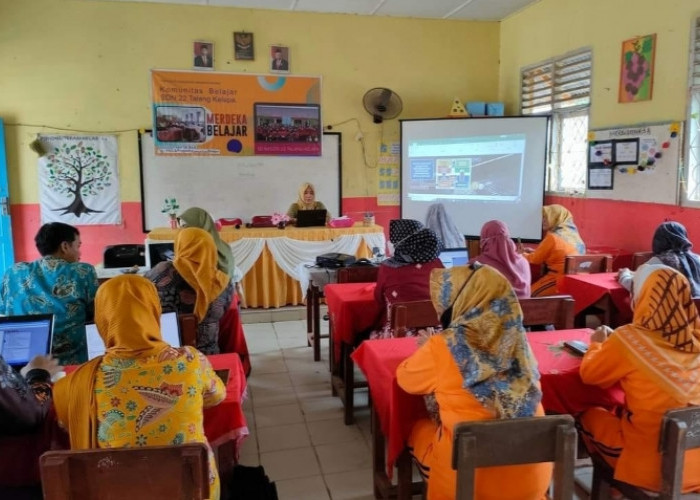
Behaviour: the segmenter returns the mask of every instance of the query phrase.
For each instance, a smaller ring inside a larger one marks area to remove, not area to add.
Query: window
[[[586,174],[586,151],[588,127],[588,110],[590,104],[592,53],[589,49],[555,58],[547,62],[526,68],[521,73],[521,111],[522,115],[541,114],[552,114],[550,144],[550,163],[548,167],[547,190],[552,191],[581,191],[585,190]]]
[[[690,73],[689,84],[690,82],[687,127],[687,153],[686,170],[685,201],[694,206],[700,206],[700,17],[694,22],[691,49]]]

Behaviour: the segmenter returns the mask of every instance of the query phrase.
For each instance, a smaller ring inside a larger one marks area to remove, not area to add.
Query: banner
[[[152,70],[153,126],[156,155],[225,156],[321,156],[322,132],[320,110],[320,77],[254,75],[250,74],[185,72]]]
[[[400,147],[399,143],[392,143],[389,145],[382,143],[379,148],[378,164],[377,168],[378,172],[377,177],[378,184],[377,201],[377,206],[396,206],[400,205],[399,176]]]
[[[119,182],[117,166],[117,143],[116,136],[82,136],[40,135],[40,141],[48,153],[39,158],[39,198],[42,223],[61,222],[74,225],[121,224],[121,208],[119,196]]]

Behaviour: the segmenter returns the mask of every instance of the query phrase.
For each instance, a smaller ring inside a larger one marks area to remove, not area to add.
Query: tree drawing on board
[[[99,213],[104,211],[90,208],[85,204],[84,197],[95,196],[111,185],[112,179],[112,170],[107,156],[101,153],[93,147],[86,145],[81,141],[72,145],[65,143],[59,146],[46,158],[47,178],[47,187],[57,194],[70,198],[71,202],[63,207],[52,209],[54,211],[60,211],[63,215],[72,214],[79,218],[82,214]]]

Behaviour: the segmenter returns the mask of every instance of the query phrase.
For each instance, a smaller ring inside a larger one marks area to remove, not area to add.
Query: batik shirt
[[[0,313],[7,315],[54,314],[52,353],[59,361],[61,365],[80,364],[87,361],[87,347],[85,333],[85,321],[92,316],[94,299],[98,285],[96,271],[92,265],[84,263],[72,263],[59,258],[48,256],[29,263],[17,263],[6,271],[0,290]]]
[[[143,359],[127,359],[110,356],[102,362],[98,370],[95,385],[98,420],[97,440],[100,448],[176,445],[196,442],[207,443],[203,427],[203,408],[214,406],[225,398],[226,392],[224,384],[213,370],[208,360],[191,346],[167,351],[175,354],[164,359],[155,356]],[[219,484],[214,454],[209,450],[211,498],[219,498]]]

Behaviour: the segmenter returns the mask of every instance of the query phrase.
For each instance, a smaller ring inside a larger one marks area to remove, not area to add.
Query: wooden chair
[[[574,468],[576,456],[577,438],[573,417],[569,415],[555,415],[541,417],[519,418],[458,423],[454,429],[454,436],[452,467],[457,470],[456,500],[472,500],[474,496],[475,468],[548,462],[554,462],[554,489],[553,500],[569,500],[573,499],[574,483]]]
[[[632,254],[631,270],[636,270],[640,266],[645,263],[649,260],[654,256],[654,252],[636,252]]]
[[[631,500],[681,500],[700,499],[700,494],[681,494],[683,475],[685,451],[696,448],[700,448],[700,407],[689,407],[667,411],[662,419],[659,449],[662,455],[661,471],[662,483],[660,492],[650,492],[624,482],[614,479],[614,469],[610,466],[598,455],[592,453],[594,467],[591,496],[591,500],[604,500],[610,498],[610,487],[616,488],[627,498]]]
[[[556,295],[555,296],[524,298],[518,299],[523,313],[523,326],[528,327],[547,325],[553,325],[556,330],[574,329],[574,308],[575,300],[569,295]]]
[[[331,380],[333,395],[338,395],[344,405],[344,421],[346,425],[351,425],[354,421],[354,389],[367,387],[367,381],[355,382],[354,377],[354,364],[350,356],[354,350],[354,346],[342,343],[341,348],[341,357],[338,367],[333,362],[332,323],[329,329],[329,358],[331,366]],[[376,282],[379,266],[357,266],[355,267],[338,268],[337,277],[337,283],[353,283]]]
[[[160,499],[203,500],[209,498],[208,461],[207,448],[202,442],[182,445],[130,448],[97,449],[76,451],[49,451],[40,457],[40,470],[45,500],[143,500]]]
[[[405,337],[407,330],[413,328],[435,327],[440,325],[440,320],[434,307],[431,300],[424,300],[422,301],[416,301],[396,303],[391,306],[391,313],[390,324],[395,337]]]
[[[584,255],[566,256],[565,261],[564,274],[586,274],[608,272],[612,272],[613,257],[609,255],[585,254]]]
[[[195,315],[190,313],[178,313],[178,320],[182,343],[183,346],[188,346],[197,347],[197,339],[198,323]]]

